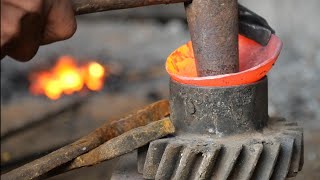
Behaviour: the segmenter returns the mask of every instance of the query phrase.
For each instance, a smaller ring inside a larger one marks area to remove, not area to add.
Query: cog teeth
[[[189,147],[187,147],[182,150],[180,162],[177,165],[176,170],[173,175],[172,180],[182,180],[187,179],[188,175],[189,175],[190,169],[192,165],[196,158],[196,156],[198,153],[199,152],[195,152],[193,148]]]
[[[200,180],[202,180],[209,179],[210,175],[211,175],[214,164],[221,148],[221,145],[214,145],[205,150],[202,155],[201,161],[199,167],[198,167],[195,175],[191,175],[191,179]]]
[[[253,138],[241,138],[236,140],[232,138],[206,138],[192,139],[176,137],[156,140],[150,143],[144,162],[143,177],[146,179],[171,179],[175,180],[194,179],[198,180],[211,179],[216,179],[223,180],[230,179],[245,180],[249,179],[258,180],[265,180],[269,179],[282,180],[288,177],[295,176],[297,172],[301,170],[303,163],[303,130],[294,123],[291,122],[287,123],[281,120],[274,119],[270,119],[272,123],[265,132],[253,134]]]
[[[146,179],[154,179],[157,171],[163,154],[167,145],[168,141],[168,139],[159,139],[159,140],[151,142],[146,156],[147,162],[146,160],[144,164],[143,177]]]
[[[299,165],[299,171],[301,171],[304,163],[304,135],[302,131],[301,136],[301,153]]]
[[[171,177],[173,174],[176,167],[177,161],[178,163],[180,158],[181,160],[181,153],[182,145],[173,143],[174,144],[168,144],[162,156],[162,158],[159,165],[158,170],[155,177],[156,180],[171,179]]]
[[[253,174],[251,179],[256,180],[269,180],[271,176],[274,169],[275,164],[277,160],[280,149],[280,143],[276,142],[274,143],[265,143],[263,144],[264,148],[262,152],[258,163]]]
[[[293,137],[294,137],[294,141],[293,152],[291,160],[291,163],[287,177],[292,177],[296,175],[302,166],[301,167],[300,163],[303,162],[303,156],[302,152],[303,146],[302,148],[303,144],[302,140],[303,138],[303,133],[302,133],[298,131],[289,131],[287,130],[282,134],[287,135]]]
[[[281,143],[280,150],[278,157],[278,159],[273,173],[271,177],[272,180],[281,180],[285,179],[288,173],[290,166],[291,159],[292,155],[292,152],[294,144],[294,140],[295,139],[283,137],[285,138],[279,138],[279,142]]]
[[[148,148],[149,148],[149,144],[147,145],[146,145],[142,147],[137,150],[138,159],[137,168],[138,166],[138,171],[141,175],[143,173],[145,161]]]
[[[251,145],[245,145],[242,151],[239,156],[239,158],[234,168],[231,176],[230,179],[241,180],[249,180],[252,175],[254,171],[256,165],[260,157],[260,155],[263,149],[263,145],[261,144],[255,144]]]
[[[229,176],[238,158],[240,153],[243,148],[243,145],[238,145],[236,146],[226,146],[222,147],[220,151],[216,161],[217,161],[216,165],[214,166],[213,173],[213,177],[212,179],[226,180]]]

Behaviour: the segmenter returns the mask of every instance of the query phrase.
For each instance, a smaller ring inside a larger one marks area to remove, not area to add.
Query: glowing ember
[[[39,95],[43,94],[50,98],[54,100],[60,98],[62,94],[72,94],[80,91],[86,87],[90,90],[95,91],[101,90],[103,88],[105,75],[106,75],[105,68],[100,64],[96,62],[90,62],[84,65],[79,66],[73,58],[69,56],[61,56],[58,60],[52,69],[44,71],[37,72],[33,72],[30,76],[31,83],[30,90],[32,94]]]

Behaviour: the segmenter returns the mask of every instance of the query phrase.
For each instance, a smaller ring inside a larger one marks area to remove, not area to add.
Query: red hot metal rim
[[[272,67],[276,61],[281,51],[282,47],[282,42],[277,36],[273,35],[272,36],[269,42],[265,47],[239,34],[239,58],[240,72],[214,76],[198,77],[197,75],[193,52],[192,45],[190,41],[177,49],[168,56],[166,63],[166,69],[171,78],[179,83],[200,86],[232,86],[245,84],[249,84],[257,81],[264,77],[269,71]]]

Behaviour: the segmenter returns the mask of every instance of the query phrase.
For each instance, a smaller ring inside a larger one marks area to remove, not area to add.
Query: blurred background
[[[183,4],[176,4],[137,8],[126,10],[105,12],[77,17],[78,29],[75,35],[71,39],[42,47],[32,61],[25,63],[19,63],[6,57],[1,63],[1,171],[4,172],[41,156],[77,139],[98,127],[106,121],[120,117],[157,100],[168,98],[168,82],[169,78],[165,71],[164,64],[167,57],[173,50],[190,40]],[[267,1],[245,0],[238,1],[266,19],[285,45],[275,66],[269,73],[269,116],[283,116],[290,121],[297,121],[304,127],[305,163],[302,172],[298,174],[297,179],[320,179],[320,34],[319,11],[320,1],[316,0],[303,1],[299,0],[271,0]],[[40,81],[38,77],[40,73],[53,73],[52,69],[63,59],[68,59],[77,63],[79,68],[87,68],[93,62],[104,68],[103,79],[97,80],[98,85],[90,88],[89,84],[79,92],[68,95],[61,95],[55,91],[47,94],[39,92]],[[111,175],[111,165],[117,164],[114,177],[122,177],[127,164],[117,160],[105,162],[93,167],[78,170],[57,176],[51,179],[108,179]]]

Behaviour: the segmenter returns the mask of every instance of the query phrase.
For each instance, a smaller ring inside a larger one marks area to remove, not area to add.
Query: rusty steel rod
[[[144,126],[136,128],[124,133],[123,134],[108,141],[96,148],[87,153],[80,156],[66,164],[48,173],[47,176],[42,177],[49,177],[79,168],[84,167],[95,165],[104,161],[112,159],[133,151],[138,148],[143,146],[152,141],[166,136],[175,132],[174,126],[168,117],[161,120],[153,122]]]
[[[185,3],[186,14],[195,57],[198,76],[210,76],[238,72],[239,68],[238,55],[238,7],[237,0],[193,0],[192,3]]]
[[[122,134],[123,133],[135,128],[146,125],[150,123],[161,119],[169,115],[170,111],[169,108],[169,104],[167,100],[163,100],[152,104],[123,118],[116,120],[106,122],[104,125],[89,134],[78,140],[73,143],[63,147],[45,156],[7,173],[3,175],[1,175],[1,179],[33,179],[37,178],[53,169],[58,167],[72,160],[81,155],[86,153],[102,144],[107,141]]]
[[[76,15],[86,14],[91,13],[105,11],[121,9],[134,8],[138,7],[155,5],[164,4],[169,4],[185,2],[192,1],[190,0],[71,0]]]

